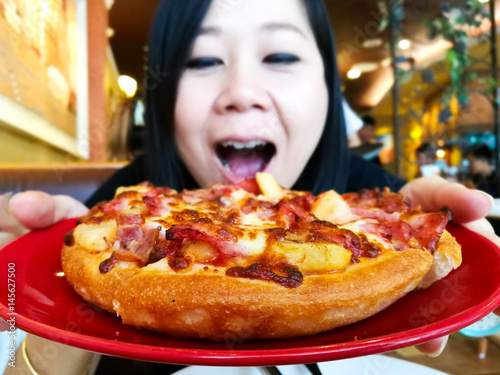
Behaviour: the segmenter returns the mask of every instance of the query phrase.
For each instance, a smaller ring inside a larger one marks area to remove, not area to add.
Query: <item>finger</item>
[[[496,235],[492,226],[485,218],[478,220],[469,223],[463,224],[463,226],[479,234],[480,234],[494,243],[500,248],[500,238]]]
[[[54,224],[64,219],[81,216],[85,214],[88,210],[83,204],[71,197],[62,195],[53,196],[39,191],[30,191],[15,195],[10,201],[10,210],[17,220],[25,227],[32,230],[45,228]]]
[[[26,233],[26,230],[22,226],[15,218],[12,214],[9,207],[9,203],[13,193],[7,193],[0,195],[0,231],[9,233],[14,235],[14,238]],[[11,236],[5,236],[8,237],[13,237]]]
[[[17,236],[11,233],[4,232],[0,232],[0,248],[1,248],[8,243],[9,243],[14,240]]]
[[[494,309],[494,314],[498,315],[499,317],[500,315],[500,307],[498,307],[495,311]]]
[[[421,344],[415,346],[419,351],[432,357],[436,357],[440,355],[443,351],[446,345],[448,340],[448,336],[432,340],[428,342]]]
[[[421,205],[424,210],[432,211],[436,211],[444,207],[450,208],[453,213],[454,221],[461,223],[468,223],[485,217],[491,210],[493,206],[493,198],[489,195],[481,191],[468,189],[461,185],[456,183],[451,183],[437,176],[417,179],[405,185],[400,192],[411,199],[413,205]]]

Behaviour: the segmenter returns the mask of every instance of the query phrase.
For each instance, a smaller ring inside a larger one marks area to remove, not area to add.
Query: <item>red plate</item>
[[[176,364],[242,366],[283,365],[327,361],[384,352],[416,344],[457,331],[485,316],[500,304],[500,250],[488,240],[462,227],[452,225],[449,229],[463,247],[463,265],[447,277],[424,291],[411,293],[377,315],[352,325],[307,338],[273,341],[242,341],[237,339],[219,343],[200,340],[182,340],[124,325],[113,315],[83,301],[61,275],[60,251],[65,233],[74,227],[76,220],[66,220],[47,230],[29,233],[0,250],[0,317],[9,320],[8,282],[7,278],[9,264],[15,264],[15,297],[16,327],[48,339],[96,352],[135,359]]]

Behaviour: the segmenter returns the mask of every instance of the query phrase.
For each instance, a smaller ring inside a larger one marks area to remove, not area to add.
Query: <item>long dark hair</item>
[[[153,183],[179,189],[191,189],[198,186],[180,159],[174,145],[174,115],[178,83],[184,70],[193,43],[212,0],[163,0],[159,5],[152,28],[149,47],[149,70],[146,79],[146,99],[147,151],[149,166],[148,177]],[[348,158],[347,143],[342,104],[342,99],[335,55],[334,41],[327,13],[322,0],[304,0],[309,18],[324,64],[329,97],[329,108],[326,122],[321,139],[308,163],[293,188],[317,193],[331,189],[344,193],[347,182]]]

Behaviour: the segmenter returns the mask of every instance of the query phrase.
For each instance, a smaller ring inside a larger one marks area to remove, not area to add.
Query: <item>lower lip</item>
[[[228,182],[232,184],[238,184],[242,182],[247,179],[243,177],[234,175],[228,171],[226,169],[220,160],[214,152],[213,157],[215,158],[216,162],[217,165],[221,172],[224,179]],[[268,172],[270,171],[276,155],[277,154],[273,155],[269,162],[263,170],[259,172]]]

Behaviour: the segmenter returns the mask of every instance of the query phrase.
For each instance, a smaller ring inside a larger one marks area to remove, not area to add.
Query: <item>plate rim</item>
[[[375,354],[382,352],[379,345],[383,346],[383,352],[415,345],[455,332],[477,321],[492,312],[500,303],[500,282],[494,293],[493,299],[483,301],[474,307],[470,307],[449,318],[415,328],[381,336],[359,340],[339,343],[270,349],[220,349],[163,347],[139,343],[124,342],[115,339],[92,336],[84,333],[73,332],[35,321],[35,320],[16,313],[16,327],[41,337],[64,344],[99,353],[116,356],[141,360],[185,365],[218,366],[247,366],[290,365],[350,358]],[[15,245],[28,236],[36,236],[55,227],[75,224],[75,219],[66,219],[45,230],[31,232],[0,248],[0,256],[4,249]],[[490,240],[460,225],[453,224],[453,227],[481,238],[499,251],[499,247]],[[9,308],[0,301],[0,317],[5,318],[9,316]],[[136,353],[138,345],[145,350]],[[411,332],[411,338],[404,336]]]

